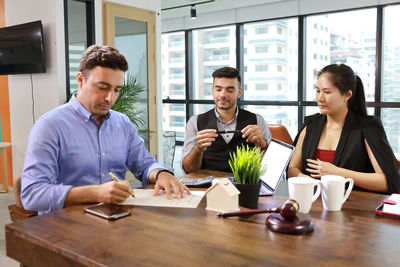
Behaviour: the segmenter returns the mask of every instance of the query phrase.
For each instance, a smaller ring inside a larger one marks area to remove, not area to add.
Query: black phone
[[[121,206],[107,203],[99,203],[101,204],[97,204],[87,207],[84,208],[84,211],[110,220],[115,220],[124,217],[128,216],[132,213],[128,210],[124,210],[126,209],[121,208]]]

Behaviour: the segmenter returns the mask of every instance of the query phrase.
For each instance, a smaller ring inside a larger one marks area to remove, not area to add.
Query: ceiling
[[[259,5],[276,2],[293,1],[295,0],[216,0],[212,2],[196,5],[197,13],[205,13],[237,8],[244,7]],[[208,0],[161,0],[161,9],[181,6],[190,5],[207,1]],[[185,7],[177,8],[162,11],[163,18],[175,17],[184,16],[188,16],[189,12],[190,6]]]

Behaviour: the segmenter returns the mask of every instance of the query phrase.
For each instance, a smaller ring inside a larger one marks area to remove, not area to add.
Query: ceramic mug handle
[[[349,185],[345,194],[343,200],[342,204],[346,201],[350,194],[354,185],[354,180],[350,178],[346,178],[345,181],[345,185],[348,181]]]
[[[318,198],[321,192],[321,186],[322,182],[320,181],[315,181],[314,185],[314,189],[316,185],[317,187],[317,189],[313,196],[312,201],[313,202]]]

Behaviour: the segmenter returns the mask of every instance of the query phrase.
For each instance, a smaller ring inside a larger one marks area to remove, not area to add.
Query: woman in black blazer
[[[355,186],[365,190],[386,193],[400,192],[400,177],[395,164],[392,150],[389,144],[383,127],[379,118],[367,115],[363,85],[361,80],[348,65],[341,64],[333,64],[325,67],[319,72],[316,87],[316,99],[321,112],[305,118],[305,122],[294,143],[296,147],[288,169],[289,177],[300,176],[308,176],[319,179],[322,175],[333,174],[354,179]]]

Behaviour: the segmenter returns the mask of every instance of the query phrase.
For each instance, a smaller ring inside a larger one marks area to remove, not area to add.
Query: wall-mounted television
[[[0,75],[35,73],[41,73],[46,72],[43,43],[43,29],[41,21],[33,21],[35,22],[26,23],[8,27],[0,28]]]

